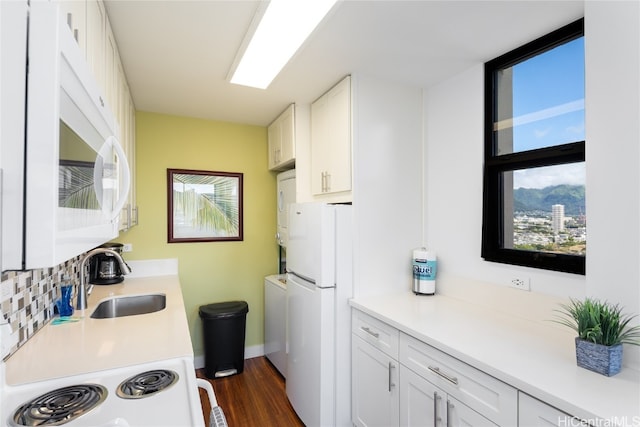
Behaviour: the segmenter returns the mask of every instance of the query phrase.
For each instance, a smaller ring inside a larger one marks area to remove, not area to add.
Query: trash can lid
[[[228,302],[213,303],[206,305],[200,306],[199,311],[200,317],[204,319],[214,319],[234,317],[246,314],[249,311],[247,302],[243,301],[230,301]]]

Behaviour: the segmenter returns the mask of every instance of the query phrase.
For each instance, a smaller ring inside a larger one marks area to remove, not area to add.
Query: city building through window
[[[482,255],[485,260],[574,273],[584,274],[587,241],[585,199],[585,117],[584,22],[579,20],[495,59],[485,64],[485,140]]]

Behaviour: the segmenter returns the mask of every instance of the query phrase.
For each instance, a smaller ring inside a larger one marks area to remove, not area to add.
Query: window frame
[[[519,152],[497,155],[497,145],[493,128],[496,109],[495,100],[495,72],[514,65],[560,45],[584,36],[584,19],[582,18],[505,54],[485,63],[484,87],[485,93],[485,118],[483,183],[483,212],[481,257],[488,261],[585,275],[586,256],[572,255],[504,248],[504,183],[502,177],[502,172],[546,166],[585,162],[585,140],[565,144]]]

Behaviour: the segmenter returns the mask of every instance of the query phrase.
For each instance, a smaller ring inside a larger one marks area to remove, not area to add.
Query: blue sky
[[[514,152],[585,140],[584,99],[584,38],[582,37],[537,56],[515,66],[513,70],[513,120]],[[567,184],[585,184],[584,164],[578,164],[552,168],[539,168],[516,173],[514,187],[541,188],[548,185]]]

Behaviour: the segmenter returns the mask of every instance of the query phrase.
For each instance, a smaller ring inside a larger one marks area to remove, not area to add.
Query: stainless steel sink
[[[127,296],[117,297],[101,302],[89,317],[99,319],[110,318],[146,314],[156,312],[162,310],[166,307],[166,294],[147,294],[149,295]]]

